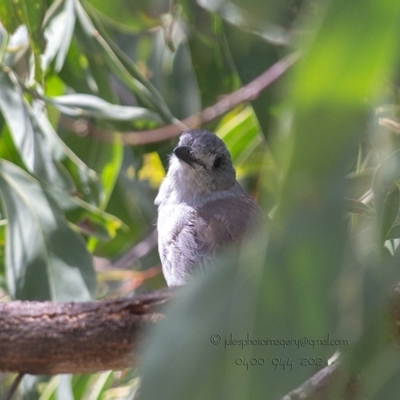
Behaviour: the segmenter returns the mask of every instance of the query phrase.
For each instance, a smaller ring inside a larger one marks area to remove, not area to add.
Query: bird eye
[[[217,156],[219,157],[216,157],[213,164],[213,168],[219,168],[223,163],[223,157],[221,156]]]

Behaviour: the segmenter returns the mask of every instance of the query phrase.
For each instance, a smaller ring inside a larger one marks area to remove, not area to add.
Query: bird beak
[[[191,147],[189,146],[177,146],[173,151],[174,154],[181,160],[185,162],[189,165],[193,165],[196,161],[194,157],[192,156],[191,151]]]

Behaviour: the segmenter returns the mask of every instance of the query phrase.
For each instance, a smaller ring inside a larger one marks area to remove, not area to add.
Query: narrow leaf
[[[42,130],[33,111],[30,106],[25,100],[14,73],[4,67],[0,72],[0,84],[2,89],[0,93],[0,109],[6,121],[9,128],[15,144],[28,170],[39,178],[57,187],[62,188],[67,191],[71,191],[71,181],[61,169],[58,163],[53,160],[51,147]]]
[[[137,120],[152,121],[161,124],[162,122],[159,116],[155,113],[147,109],[139,107],[120,106],[109,103],[98,97],[92,95],[80,94],[70,94],[72,95],[67,95],[50,98],[47,98],[47,101],[63,113],[67,115],[78,117],[91,117],[100,119],[126,121]]]
[[[91,299],[95,295],[96,284],[92,261],[80,236],[70,228],[53,199],[48,194],[39,183],[21,169],[5,161],[0,161],[0,185],[2,205],[7,215],[8,222],[6,240],[6,266],[7,280],[10,293],[13,298],[26,300],[83,301]]]
[[[255,16],[251,15],[243,8],[242,8],[230,1],[197,0],[197,3],[202,7],[218,14],[228,22],[257,35],[261,37],[268,42],[279,45],[286,45],[290,44],[291,40],[289,33],[282,27],[270,21],[258,20]]]
[[[46,42],[44,38],[44,33],[42,29],[42,26],[44,19],[47,6],[45,0],[21,0],[13,2],[17,15],[21,22],[26,26],[29,33],[29,38],[34,58],[35,66],[35,79],[39,82],[42,80],[41,55],[44,51],[46,46]]]
[[[58,8],[47,22],[45,32],[45,37],[47,41],[47,46],[42,58],[42,67],[45,72],[52,61],[55,59],[55,72],[59,72],[63,66],[66,58],[72,37],[75,25],[75,15],[74,0],[64,0],[59,8]]]
[[[21,23],[19,21],[13,5],[13,1],[11,0],[2,0],[0,3],[0,19],[1,23],[8,33],[13,34]]]
[[[385,159],[377,169],[374,176],[372,186],[379,225],[381,232],[381,237],[382,241],[385,241],[388,234],[395,223],[398,215],[400,202],[400,192],[397,184],[400,180],[400,150],[395,152]]]

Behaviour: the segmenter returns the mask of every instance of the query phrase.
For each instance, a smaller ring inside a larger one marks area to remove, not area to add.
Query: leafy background
[[[187,286],[166,319],[152,335],[139,372],[135,369],[82,376],[26,377],[18,396],[25,399],[131,399],[138,387],[138,375],[143,375],[140,399],[237,399],[280,398],[317,371],[316,365],[300,366],[301,358],[328,360],[338,349],[348,372],[358,377],[365,398],[390,399],[399,391],[400,374],[398,349],[391,343],[394,327],[388,318],[392,293],[399,279],[400,129],[398,63],[400,3],[395,0],[268,1],[250,0],[149,1],[145,2],[93,0],[1,0],[0,5],[0,147],[1,237],[0,294],[2,301],[18,299],[63,301],[99,299],[156,289],[164,286],[153,234],[156,212],[153,202],[176,139],[138,145],[123,145],[130,132],[159,128],[195,114],[248,83],[286,55],[299,50],[300,58],[294,67],[253,100],[202,126],[217,133],[229,146],[241,183],[273,218],[272,226],[238,253],[221,260],[215,272]],[[224,347],[224,338],[317,339],[328,336],[348,342],[344,346],[270,346]],[[0,391],[5,391],[14,376],[1,374]],[[209,337],[220,334],[222,344],[212,345]],[[340,383],[330,398],[342,398]],[[264,365],[244,365],[245,360],[257,360]]]

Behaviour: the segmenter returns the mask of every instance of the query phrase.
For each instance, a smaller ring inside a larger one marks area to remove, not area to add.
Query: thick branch
[[[174,294],[170,288],[160,291],[133,297],[134,298],[81,303],[21,302],[0,303],[0,372],[14,372],[34,374],[91,373],[111,369],[123,369],[134,365],[138,359],[138,350],[143,343],[147,331],[163,317],[161,307],[169,301]],[[296,399],[321,400],[327,398],[328,394],[338,391],[347,399],[359,399],[361,391],[358,382],[346,375],[346,371],[341,371],[340,363],[336,362],[318,372],[302,385],[282,398],[282,400]],[[394,317],[393,322],[400,327],[400,285],[394,292],[392,307]],[[400,328],[396,335],[400,338]]]
[[[138,350],[145,338],[146,332],[163,316],[159,308],[173,296],[170,289],[125,299],[80,303],[63,303],[16,301],[17,302],[0,303],[0,372],[16,372],[34,374],[85,373],[113,369],[124,369],[136,363]]]

